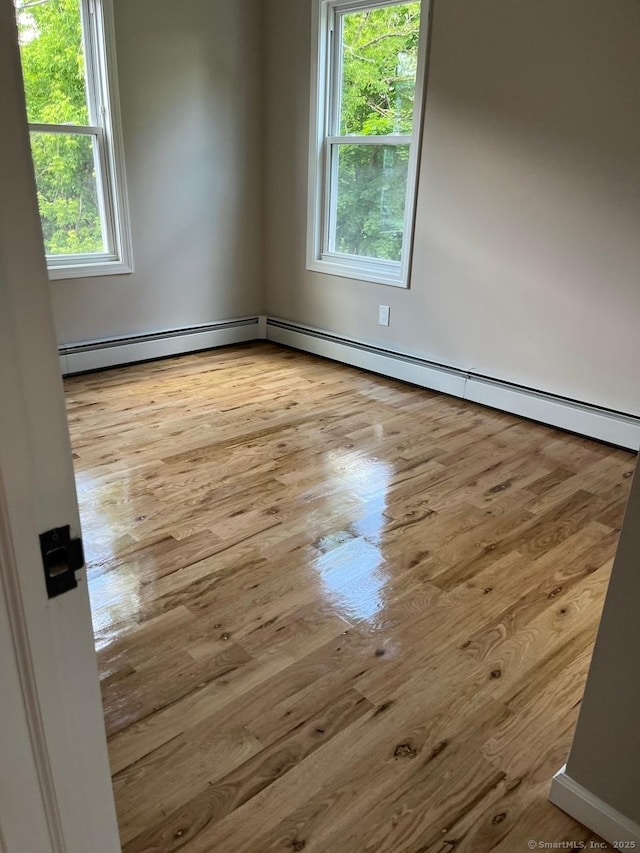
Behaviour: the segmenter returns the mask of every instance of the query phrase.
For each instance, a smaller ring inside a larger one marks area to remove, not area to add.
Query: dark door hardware
[[[84,557],[82,539],[71,539],[70,526],[66,525],[40,534],[40,545],[43,562],[48,597],[52,598],[77,587],[75,572],[80,570],[84,565]]]

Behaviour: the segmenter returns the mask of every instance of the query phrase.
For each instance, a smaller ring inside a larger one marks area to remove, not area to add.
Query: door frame
[[[3,803],[9,815],[27,811],[30,816],[29,824],[20,823],[7,828],[7,815],[0,809],[0,828],[4,826],[3,835],[0,839],[0,849],[8,851],[7,845],[19,843],[25,849],[45,848],[45,844],[57,853],[66,849],[41,715],[27,627],[18,577],[18,566],[11,533],[11,528],[3,483],[0,478],[0,658],[2,662],[3,682],[2,728],[3,732],[0,749],[3,758],[2,767],[14,769],[19,762],[27,765],[26,772],[21,773],[17,786],[14,773],[9,785],[5,779],[1,785]]]
[[[46,530],[69,525],[74,536],[81,535],[70,443],[29,140],[13,0],[0,1],[0,269],[0,558],[0,659],[7,668],[7,686],[0,711],[0,755],[3,759],[0,781],[0,845],[4,853],[112,853],[120,850],[85,571],[78,573],[78,588],[48,600],[38,535]]]

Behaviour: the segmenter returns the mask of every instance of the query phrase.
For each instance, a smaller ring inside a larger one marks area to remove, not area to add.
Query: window
[[[426,1],[372,0],[316,0],[317,77],[313,80],[310,170],[308,267],[313,270],[397,286],[408,286],[414,213],[426,44]]]
[[[131,272],[131,258],[121,140],[119,131],[112,35],[112,11],[108,0],[14,0],[15,5],[38,199],[48,266],[51,279]]]

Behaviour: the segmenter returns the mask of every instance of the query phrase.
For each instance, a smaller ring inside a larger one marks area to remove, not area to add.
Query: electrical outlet
[[[379,325],[385,326],[389,326],[390,320],[390,307],[386,305],[379,305]]]

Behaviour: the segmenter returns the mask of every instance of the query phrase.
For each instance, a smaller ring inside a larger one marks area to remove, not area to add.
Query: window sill
[[[322,259],[309,259],[307,263],[307,270],[340,277],[407,289],[409,285],[407,277],[399,270],[397,275],[380,269],[379,267],[345,263]]]
[[[129,274],[133,272],[133,265],[120,261],[106,261],[104,262],[80,264],[76,263],[63,266],[64,265],[48,266],[48,274],[50,280],[56,280],[115,275]]]

